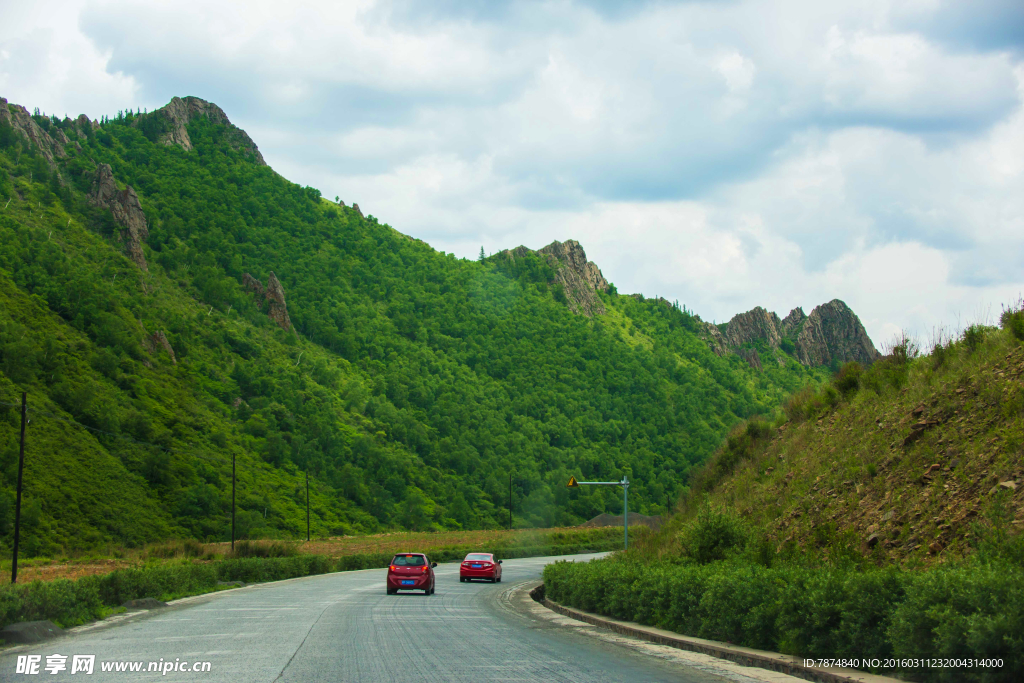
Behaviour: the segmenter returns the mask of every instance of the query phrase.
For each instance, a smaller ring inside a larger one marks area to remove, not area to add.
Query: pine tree
[[[484,261],[486,257],[485,253],[484,248],[485,247],[481,246],[480,251],[478,258],[479,263]]]

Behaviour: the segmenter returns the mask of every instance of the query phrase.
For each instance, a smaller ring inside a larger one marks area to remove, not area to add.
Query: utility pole
[[[309,484],[308,469],[305,474],[306,474],[306,496],[307,518],[307,542],[311,541],[310,540],[310,517],[309,494]]]
[[[575,488],[584,485],[615,486],[623,486],[624,504],[624,549],[628,550],[628,492],[629,482],[628,478],[625,474],[620,482],[594,482],[578,481],[572,475],[566,487]]]
[[[27,418],[27,392],[22,392],[20,439],[18,472],[17,480],[15,522],[12,561],[12,574],[11,583],[15,584],[17,580],[17,572],[20,537],[20,524],[22,495],[25,441]]]
[[[512,474],[510,470],[509,477],[509,494],[508,498],[509,514],[509,531],[513,530],[512,529]]]
[[[231,551],[234,552],[235,540],[235,500],[236,478],[236,456],[234,452],[232,454],[232,500],[231,523]]]

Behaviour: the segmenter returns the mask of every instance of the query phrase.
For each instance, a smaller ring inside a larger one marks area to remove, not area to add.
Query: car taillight
[[[389,568],[389,572],[394,572],[396,568],[395,565],[390,565]]]
[[[422,569],[422,573],[427,573],[429,569],[429,566],[425,565]]]

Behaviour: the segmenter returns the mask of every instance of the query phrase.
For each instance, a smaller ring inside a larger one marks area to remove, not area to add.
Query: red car
[[[500,582],[502,573],[501,560],[495,560],[493,554],[485,553],[469,553],[460,565],[460,581],[465,582],[476,578],[487,579],[493,582]]]
[[[437,563],[431,563],[426,555],[419,553],[402,553],[396,554],[389,565],[386,582],[386,591],[389,596],[401,590],[423,590],[426,595],[434,594],[435,587],[435,577],[433,569]]]

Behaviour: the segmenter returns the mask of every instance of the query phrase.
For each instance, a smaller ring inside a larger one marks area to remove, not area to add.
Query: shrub
[[[104,605],[115,606],[120,605],[129,600],[150,597],[165,599],[203,592],[216,587],[217,571],[212,565],[184,562],[186,563],[155,567],[118,570],[97,578],[99,593]]]
[[[1008,307],[1004,307],[1000,318],[1001,327],[1009,331],[1017,340],[1024,340],[1024,299],[1019,299],[1017,303]]]
[[[293,544],[278,541],[269,542],[243,540],[235,543],[234,550],[229,552],[228,557],[233,558],[267,558],[290,557],[298,555],[298,548]]]
[[[1001,669],[974,669],[965,674],[963,669],[906,669],[904,673],[920,681],[1013,681],[1024,666],[1024,584],[1024,571],[994,565],[936,569],[918,574],[907,587],[906,598],[895,610],[888,632],[896,658],[1002,658],[1004,665]]]
[[[853,361],[843,365],[835,377],[832,382],[836,390],[845,398],[857,392],[860,387],[860,380],[863,373],[863,367],[858,363]]]
[[[331,572],[335,568],[329,558],[319,555],[306,555],[290,557],[251,557],[225,560],[217,564],[216,569],[218,578],[223,581],[243,581],[247,583],[273,581]]]
[[[986,334],[986,327],[976,324],[972,324],[963,332],[963,340],[968,349],[973,352],[983,344]]]
[[[794,424],[798,424],[815,417],[824,409],[825,404],[818,392],[812,386],[807,386],[792,394],[784,404],[783,409],[790,422]]]
[[[830,567],[788,567],[768,568],[732,561],[705,565],[656,563],[644,564],[625,555],[582,563],[558,562],[544,569],[545,592],[550,599],[582,609],[671,629],[681,633],[809,657],[910,658],[1003,658],[1002,669],[913,669],[901,671],[912,681],[1013,681],[1024,664],[1024,570],[1004,565],[947,567],[915,572],[893,568],[862,571]]]
[[[739,518],[730,512],[723,509],[713,507],[706,500],[699,510],[696,519],[686,525],[680,533],[680,542],[686,555],[701,564],[724,559],[734,550],[742,549],[746,545],[747,532]]]
[[[920,355],[920,350],[916,341],[907,332],[901,332],[890,342],[883,347],[883,357],[873,363],[869,369],[861,375],[861,386],[872,390],[880,394],[891,388],[896,389],[902,388],[907,382],[910,364]]]

